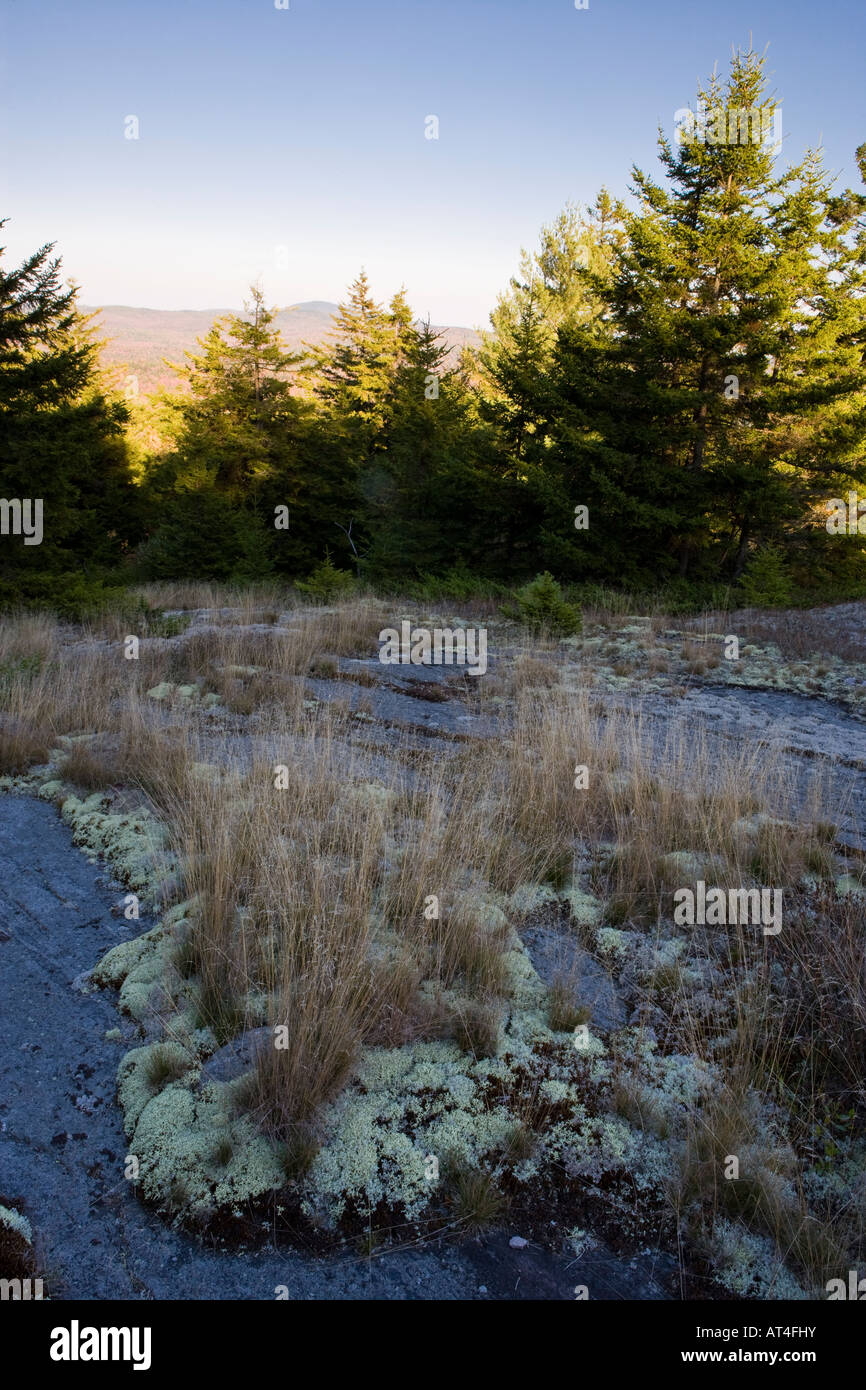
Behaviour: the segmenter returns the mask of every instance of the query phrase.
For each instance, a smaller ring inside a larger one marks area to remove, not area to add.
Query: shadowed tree
[[[33,575],[51,570],[109,567],[119,560],[128,541],[135,538],[137,513],[123,433],[128,411],[99,367],[99,346],[91,318],[77,310],[75,285],[60,283],[60,260],[52,255],[54,244],[45,244],[14,269],[5,269],[0,248],[0,489],[4,498],[42,500],[44,537],[40,545],[25,546],[19,536],[0,537],[0,561],[5,575]]]
[[[862,258],[852,237],[856,210],[835,208],[817,154],[778,174],[769,142],[729,140],[730,123],[717,116],[699,139],[697,123],[675,150],[660,132],[659,147],[666,185],[633,170],[638,209],[625,215],[626,242],[614,249],[612,280],[599,286],[604,331],[595,323],[562,326],[555,358],[556,415],[555,454],[564,496],[590,506],[590,531],[570,536],[566,506],[557,539],[563,560],[571,550],[573,571],[646,580],[672,573],[739,576],[753,540],[780,537],[805,511],[843,455],[853,456],[862,441],[862,360],[855,343],[862,330]],[[710,114],[761,110],[770,107],[761,58],[749,51],[736,56],[725,84],[714,77],[698,96]]]

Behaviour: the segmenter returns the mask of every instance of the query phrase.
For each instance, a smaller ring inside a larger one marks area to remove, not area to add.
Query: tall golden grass
[[[386,771],[371,774],[338,709],[305,716],[303,679],[329,657],[372,656],[389,611],[375,599],[354,599],[329,610],[295,608],[279,627],[272,621],[290,606],[278,590],[240,596],[200,584],[148,590],[150,605],[236,611],[167,640],[142,643],[139,661],[124,660],[119,625],[81,636],[42,616],[14,615],[0,622],[0,771],[22,772],[70,735],[96,736],[65,744],[63,775],[82,786],[138,785],[166,816],[199,912],[184,952],[198,991],[200,1020],[225,1042],[246,1028],[267,1027],[270,1041],[258,1051],[244,1101],[295,1156],[309,1154],[321,1106],[344,1085],[360,1048],[372,1042],[396,1045],[420,1037],[453,1036],[476,1055],[496,1049],[501,1008],[509,987],[504,957],[510,931],[492,908],[493,897],[527,883],[567,884],[581,856],[594,855],[592,886],[606,902],[606,922],[651,932],[670,916],[670,896],[681,872],[666,856],[687,850],[712,865],[713,882],[729,888],[755,882],[794,890],[804,873],[831,869],[830,790],[817,774],[805,789],[761,748],[718,740],[678,722],[654,727],[628,706],[605,708],[585,685],[563,687],[567,654],[552,643],[531,644],[499,680],[501,734],[453,746],[450,756],[419,758],[395,737]],[[731,1212],[774,1237],[813,1280],[839,1258],[845,1239],[835,1215],[818,1221],[802,1197],[781,1197],[780,1171],[795,1176],[829,1115],[865,1107],[866,1009],[862,924],[854,902],[827,894],[818,911],[793,909],[778,939],[732,929],[723,952],[708,933],[704,950],[725,975],[731,1045],[724,1062],[729,1084],[692,1118],[680,1143],[681,1177],[669,1199],[684,1223],[710,1230],[715,1214]],[[674,969],[647,985],[646,1006],[666,1016],[670,1044],[697,1057],[713,1057],[715,1024],[695,1007],[691,989]],[[235,717],[253,719],[256,736],[287,751],[273,762],[236,758],[233,742],[205,719],[196,701],[156,704],[145,692],[163,680],[216,692]],[[551,1019],[582,1018],[578,981],[558,981],[550,992]],[[719,1179],[720,1158],[743,1151],[763,1155],[737,1190]],[[788,1120],[785,1143],[760,1132],[755,1093],[781,1106]],[[586,790],[574,785],[578,765],[590,772]],[[852,1224],[862,1239],[866,1197]],[[288,785],[274,784],[277,761]],[[619,1100],[629,1105],[627,1076]]]

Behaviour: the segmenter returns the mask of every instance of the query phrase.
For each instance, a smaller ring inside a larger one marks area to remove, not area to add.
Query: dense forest
[[[254,285],[243,315],[221,318],[177,371],[177,391],[126,401],[120,382],[101,366],[98,340],[49,243],[15,269],[0,264],[0,486],[4,499],[43,498],[45,535],[38,546],[4,535],[0,561],[0,592],[5,600],[76,602],[133,579],[306,577],[324,570],[323,591],[351,578],[392,590],[435,583],[458,592],[506,586],[545,570],[570,586],[605,583],[706,603],[723,589],[768,602],[866,594],[866,553],[861,535],[829,534],[825,521],[830,500],[866,490],[866,299],[866,194],[837,189],[816,151],[791,168],[767,143],[676,142],[659,133],[660,176],[633,169],[630,205],[601,192],[591,209],[569,205],[541,234],[494,308],[482,344],[451,361],[443,338],[415,318],[403,292],[381,305],[362,271],[341,304],[330,343],[299,354],[287,352],[262,289]],[[706,108],[756,108],[768,101],[762,58],[745,52],[698,94]],[[855,157],[866,180],[866,144]]]

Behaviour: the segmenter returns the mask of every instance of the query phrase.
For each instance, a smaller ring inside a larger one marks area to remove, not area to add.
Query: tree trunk
[[[734,580],[739,580],[745,567],[748,554],[748,544],[750,536],[750,530],[748,521],[744,521],[741,528],[739,545],[737,551],[734,568],[733,575]]]

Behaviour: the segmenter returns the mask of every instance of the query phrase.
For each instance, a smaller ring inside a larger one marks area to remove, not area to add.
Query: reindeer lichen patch
[[[172,682],[162,682],[147,691],[147,697],[159,702],[169,699],[175,688]]]
[[[712,1230],[712,1252],[718,1280],[729,1292],[740,1297],[779,1300],[803,1300],[809,1296],[782,1262],[773,1242],[765,1237],[753,1234],[723,1217],[718,1217]]]
[[[639,934],[610,927],[602,927],[597,930],[595,937],[597,949],[602,957],[613,964],[618,965],[624,963],[628,956],[630,948],[634,943]]]
[[[122,942],[110,950],[98,963],[93,972],[93,981],[101,987],[120,988],[129,975],[144,961],[161,954],[159,949],[164,941],[169,928],[166,922],[162,921],[148,931],[128,941]]]
[[[160,884],[174,875],[177,867],[170,854],[166,854],[169,842],[168,829],[145,808],[127,813],[116,813],[111,811],[111,797],[97,792],[83,800],[72,794],[63,801],[60,814],[72,829],[74,841],[93,857],[103,856],[123,882],[138,893],[144,902],[158,902]]]
[[[849,874],[838,876],[835,881],[835,891],[839,897],[852,896],[861,899],[866,899],[866,882]]]
[[[22,1213],[0,1204],[0,1224],[20,1237],[31,1245],[33,1238],[30,1222]]]
[[[51,779],[42,782],[38,789],[38,795],[43,799],[53,801],[57,799],[65,790],[65,785],[60,779]]]
[[[569,906],[573,920],[580,926],[590,927],[596,925],[602,918],[605,905],[591,894],[575,886],[564,894],[565,899]]]
[[[145,1197],[158,1204],[175,1206],[188,1214],[206,1214],[222,1209],[232,1210],[285,1185],[285,1174],[278,1150],[254,1126],[248,1117],[234,1117],[231,1085],[211,1082],[196,1094],[183,1082],[169,1085],[144,1105],[130,1139],[130,1150],[139,1158],[141,1187]],[[221,1157],[221,1145],[228,1139],[229,1158]]]
[[[507,900],[507,906],[512,913],[520,917],[527,916],[537,910],[557,901],[557,895],[554,889],[548,884],[524,883],[519,885],[512,891]]]
[[[183,1075],[183,1085],[189,1086],[199,1073],[195,1057],[180,1045],[169,1042],[157,1042],[150,1045],[134,1049],[125,1055],[118,1068],[118,1098],[124,1113],[124,1125],[128,1135],[132,1135],[145,1108],[159,1091],[170,1081],[175,1082]]]

